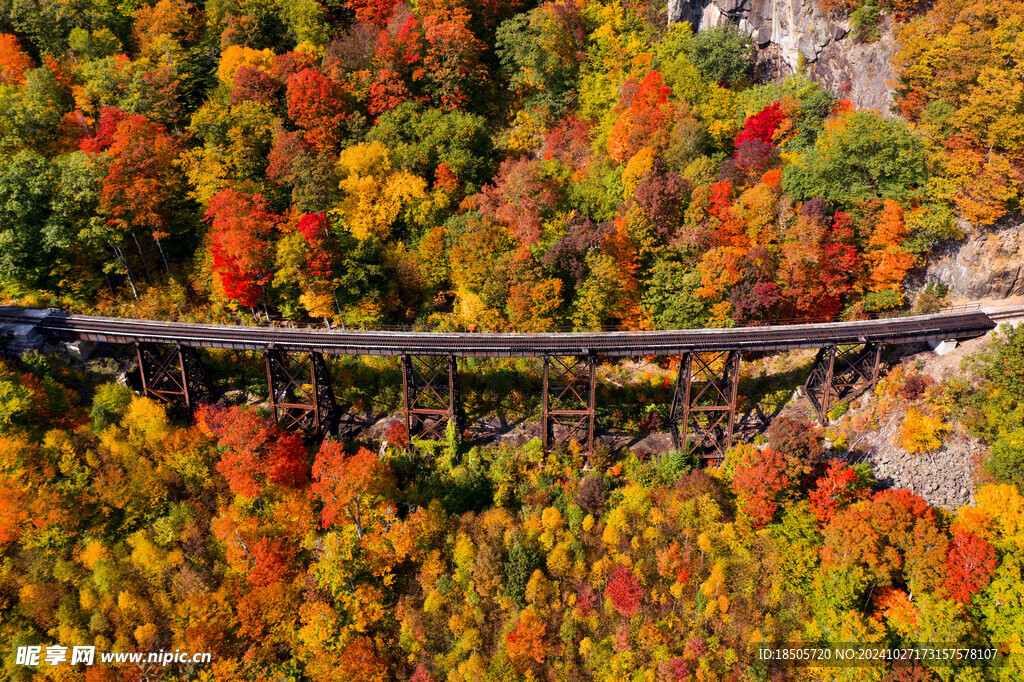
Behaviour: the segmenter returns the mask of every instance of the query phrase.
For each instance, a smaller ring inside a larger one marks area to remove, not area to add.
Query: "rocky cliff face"
[[[831,17],[818,9],[811,0],[668,0],[668,22],[689,21],[697,31],[733,22],[756,43],[761,53],[763,69],[767,76],[783,76],[805,66],[809,75],[839,97],[852,99],[857,108],[875,109],[885,114],[889,113],[891,98],[888,83],[894,76],[890,60],[895,51],[895,41],[887,30],[882,41],[868,44],[857,43],[849,34],[848,24]]]
[[[933,261],[926,270],[925,277],[927,281],[937,281],[946,284],[954,297],[972,299],[1001,299],[1024,294],[1024,224],[1007,224],[993,230],[973,230],[966,239],[951,245],[943,256]]]

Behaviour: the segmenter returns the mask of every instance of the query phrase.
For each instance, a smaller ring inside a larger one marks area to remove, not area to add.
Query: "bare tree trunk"
[[[247,544],[242,538],[240,534],[236,528],[235,530],[235,534],[239,544],[245,553],[248,558],[255,567],[256,561],[251,553]]]
[[[112,295],[116,295],[116,293],[113,287],[108,274],[105,269],[103,272],[107,284],[110,291]]]
[[[113,248],[118,259],[125,269],[130,286],[134,297],[137,302],[140,300],[134,278],[134,276],[123,250],[119,247],[115,246]]]
[[[129,231],[135,243],[143,265],[146,278],[149,284],[152,285],[153,281],[143,252],[141,248],[141,245],[133,231]]]
[[[336,292],[332,293],[339,315],[340,324],[343,331],[346,329],[342,309],[338,300]]]
[[[362,540],[363,534],[363,530],[361,526],[361,513],[360,504],[358,498],[357,498],[354,504],[355,509],[355,513],[352,515],[354,520],[358,538]]]
[[[265,289],[265,285],[261,284],[261,297],[265,318],[268,323],[270,322],[270,318],[268,309]]]
[[[162,246],[161,240],[154,237],[154,241],[155,241],[162,260],[166,275],[169,277],[170,275],[168,262]]]

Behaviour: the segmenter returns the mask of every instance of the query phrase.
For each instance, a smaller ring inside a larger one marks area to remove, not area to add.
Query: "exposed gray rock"
[[[97,349],[98,343],[81,340],[77,341],[64,343],[64,345],[69,356],[80,362],[87,361]]]
[[[779,47],[787,64],[795,69],[802,61],[813,62],[826,45],[845,36],[848,29],[841,23],[835,21],[816,7],[811,0],[669,0],[669,22],[690,21],[697,31],[734,22],[762,48],[771,43]]]
[[[668,18],[670,23],[688,21],[699,31],[733,22],[756,43],[760,52],[773,52],[766,60],[759,57],[758,78],[780,78],[806,66],[808,75],[839,97],[851,99],[858,108],[876,109],[885,115],[890,113],[891,95],[886,84],[895,77],[890,60],[895,51],[895,41],[890,35],[875,43],[858,43],[850,37],[848,23],[821,11],[812,0],[668,0]]]
[[[668,0],[668,20],[669,24],[681,22],[689,22],[694,26],[695,30],[699,30],[701,18],[705,3],[688,0]]]
[[[0,324],[0,351],[12,357],[20,357],[28,352],[42,350],[47,338],[36,330],[36,324],[53,313],[48,309],[32,309],[25,311],[15,308],[11,308],[23,316],[18,322]]]
[[[985,298],[999,299],[1024,294],[1024,224],[1009,224],[993,229],[976,229],[970,232],[967,238],[950,246],[941,258],[933,260],[926,270],[925,276],[927,281],[945,283],[953,296],[972,299]]]
[[[234,389],[235,390],[230,390],[224,391],[221,397],[225,405],[237,405],[248,404],[250,401],[250,396],[246,391]]]
[[[809,76],[838,97],[851,99],[858,108],[873,109],[885,114],[890,113],[892,102],[891,84],[895,77],[891,61],[898,48],[897,42],[892,35],[886,34],[881,40],[871,43],[860,43],[851,39],[835,40],[824,47],[815,61],[808,65]]]

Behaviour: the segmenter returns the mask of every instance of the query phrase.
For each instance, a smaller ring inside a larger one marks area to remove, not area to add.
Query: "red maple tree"
[[[129,115],[122,109],[115,106],[104,106],[100,110],[98,119],[95,126],[95,133],[91,136],[82,138],[80,142],[80,149],[90,154],[98,154],[103,152],[111,145],[119,123]]]
[[[755,527],[762,528],[770,523],[779,507],[778,500],[779,494],[793,483],[786,474],[786,462],[781,454],[770,448],[755,450],[737,464],[732,484],[738,495],[740,508],[751,520]]]
[[[735,142],[737,148],[742,142],[755,140],[767,144],[774,144],[772,136],[786,117],[777,101],[759,112],[748,117],[745,121],[743,127],[737,135]]]
[[[342,443],[332,440],[324,440],[315,459],[312,471],[315,481],[311,487],[312,494],[317,495],[324,505],[321,514],[323,528],[327,528],[338,521],[343,515],[347,515],[355,525],[358,537],[362,537],[364,532],[365,496],[383,490],[390,472],[375,452],[361,447],[355,455],[347,456]]]
[[[958,602],[965,603],[970,601],[971,597],[985,587],[991,579],[998,563],[994,547],[983,539],[966,530],[958,529],[954,535],[946,562],[947,573],[945,586],[951,597]]]
[[[859,478],[855,470],[847,464],[833,460],[824,476],[818,479],[813,490],[810,491],[810,510],[820,524],[825,525],[832,519],[838,510],[857,500],[867,497],[870,491],[864,486],[860,484]]]
[[[262,296],[264,286],[271,277],[273,251],[270,239],[281,218],[270,211],[268,204],[261,194],[249,195],[227,187],[215,195],[207,205],[206,218],[211,223],[210,248],[213,261],[213,271],[218,277],[226,295],[244,306],[255,306]]]
[[[606,584],[605,591],[605,596],[610,599],[614,608],[625,617],[633,617],[639,610],[640,604],[645,592],[636,575],[628,568],[622,565],[618,565]]]
[[[236,406],[228,407],[202,406],[197,414],[197,422],[208,432],[217,438],[222,450],[221,458],[216,466],[234,493],[251,498],[256,498],[268,484],[274,484],[298,487],[306,482],[308,475],[307,455],[300,435],[285,431],[272,421],[247,408]]]
[[[311,68],[307,68],[288,78],[286,96],[289,117],[299,126],[305,130],[305,140],[313,147],[319,150],[334,150],[338,147],[341,125],[347,117],[346,105],[341,87],[322,73]]]

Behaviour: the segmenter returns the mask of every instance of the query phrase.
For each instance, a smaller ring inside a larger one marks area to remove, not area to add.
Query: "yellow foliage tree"
[[[646,146],[642,148],[628,160],[623,171],[622,178],[622,183],[624,188],[623,199],[626,200],[633,194],[641,178],[653,165],[655,158],[655,151],[650,147]]]
[[[255,67],[269,74],[271,72],[274,52],[269,49],[258,50],[240,45],[232,45],[222,51],[218,65],[217,72],[218,78],[229,88],[234,86],[234,77],[237,71],[243,66]]]
[[[772,186],[764,182],[760,182],[742,193],[738,198],[733,208],[734,215],[745,223],[747,236],[752,246],[773,244],[779,241],[781,234],[781,230],[777,222],[779,195]]]
[[[1007,484],[982,486],[975,494],[975,507],[964,507],[958,510],[958,523],[992,543],[1010,550],[1017,550],[1024,547],[1024,498],[1016,486]]]
[[[538,148],[541,142],[544,130],[541,120],[523,109],[516,113],[509,136],[507,147],[510,154],[523,153],[529,153]]]
[[[960,145],[946,152],[942,160],[946,178],[944,194],[954,201],[958,210],[970,221],[977,224],[992,224],[1005,215],[1007,202],[1017,197],[1021,181],[1013,165],[1006,156],[996,151],[983,152]]]
[[[375,141],[369,144],[358,144],[344,150],[340,155],[338,166],[342,178],[339,185],[345,197],[331,212],[340,217],[351,233],[359,239],[364,240],[372,236],[383,239],[388,237],[396,220],[411,203],[426,197],[426,184],[424,180],[406,171],[393,169],[387,147]]]
[[[943,422],[942,418],[927,414],[916,407],[911,407],[907,412],[902,424],[899,441],[901,447],[911,453],[921,453],[935,450],[942,446],[942,436],[949,430],[949,426]]]

